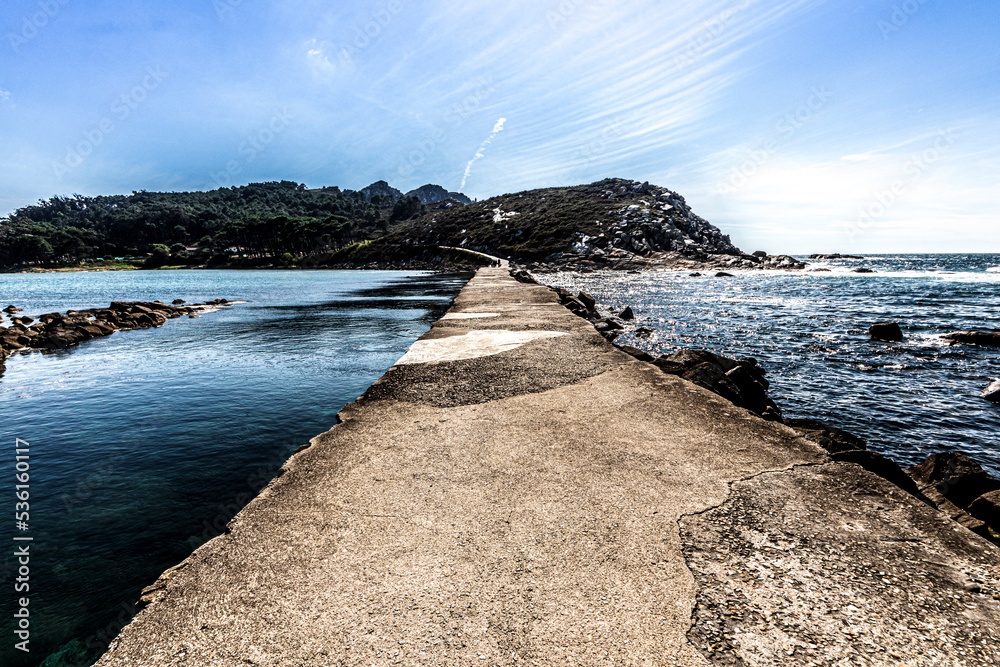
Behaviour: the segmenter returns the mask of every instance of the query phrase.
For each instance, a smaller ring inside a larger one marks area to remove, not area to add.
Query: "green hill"
[[[720,230],[693,213],[679,194],[662,187],[620,179],[609,179],[586,185],[523,191],[476,202],[431,184],[405,195],[382,180],[357,192],[333,187],[313,189],[288,181],[259,183],[204,192],[134,192],[130,195],[55,197],[21,209],[0,221],[0,266],[12,267],[65,265],[96,258],[136,257],[146,265],[290,265],[371,264],[392,259],[445,256],[422,250],[441,246],[470,249],[519,261],[555,261],[564,256],[601,262],[606,257],[665,255],[702,260],[709,258],[749,259]]]

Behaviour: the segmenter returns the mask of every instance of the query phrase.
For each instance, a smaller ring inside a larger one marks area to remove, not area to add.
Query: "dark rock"
[[[87,339],[86,334],[75,330],[61,329],[57,329],[45,335],[46,347],[50,349],[64,349],[75,345]]]
[[[981,395],[981,397],[988,401],[1000,404],[1000,380],[996,380],[985,389]]]
[[[536,280],[532,277],[528,271],[521,269],[516,270],[512,269],[510,273],[511,277],[512,277],[519,282],[523,283],[534,284],[538,284]]]
[[[174,305],[178,305],[186,303],[186,301],[178,298],[178,299],[173,300],[172,303]]]
[[[1000,347],[1000,332],[964,331],[959,331],[948,334],[942,337],[955,343],[978,345],[996,347]]]
[[[946,498],[961,508],[966,509],[976,499],[984,494],[1000,489],[1000,481],[991,477],[974,461],[961,452],[944,452],[928,456],[923,462],[907,470],[910,476],[922,487],[933,486]]]
[[[739,406],[742,402],[742,398],[738,389],[719,366],[713,363],[705,362],[688,369],[681,377],[715,393]]]
[[[674,375],[681,375],[688,369],[685,365],[672,360],[666,356],[662,356],[655,359],[653,362],[662,372]]]
[[[877,272],[869,268],[861,267],[853,270],[853,272],[861,274],[872,274]]]
[[[828,452],[832,454],[856,450],[867,450],[867,442],[862,438],[840,429],[816,420],[808,419],[786,419],[785,424],[792,428],[804,437],[818,444]]]
[[[755,250],[752,254],[753,257],[762,258],[766,258],[768,255],[768,253],[764,251],[760,250],[756,251]]]
[[[649,362],[653,361],[653,357],[647,353],[634,347],[626,345],[622,345],[619,349],[641,361],[645,361]]]
[[[653,333],[654,329],[646,326],[642,326],[637,328],[634,332],[636,336],[643,337],[647,337]]]
[[[571,297],[565,301],[564,304],[570,311],[579,316],[586,317],[590,311],[587,308],[580,300],[574,297]]]
[[[689,277],[701,277],[704,275],[698,272],[694,272],[694,273],[689,274]]]
[[[903,471],[898,464],[876,452],[865,450],[850,450],[831,454],[831,458],[836,461],[857,463],[867,470],[891,482],[902,489],[929,504],[934,504],[924,497],[914,480]]]
[[[679,363],[688,368],[692,368],[697,365],[703,363],[710,363],[720,367],[723,373],[735,368],[738,364],[737,360],[730,359],[716,354],[706,350],[688,349],[684,349],[665,357],[665,358],[673,362]]]
[[[1000,490],[985,493],[973,501],[969,507],[969,513],[991,526],[995,531],[1000,532]]]
[[[605,323],[609,329],[614,330],[619,330],[624,329],[624,326],[612,318],[605,318],[603,321],[604,325]]]
[[[864,259],[860,256],[848,255],[843,255],[839,253],[834,253],[830,254],[811,254],[808,259]]]
[[[730,382],[736,387],[740,398],[738,404],[755,413],[761,415],[770,407],[779,412],[777,407],[768,395],[766,387],[758,381],[748,368],[742,365],[738,365],[725,373]]]
[[[3,309],[3,312],[9,314],[18,313],[16,312],[21,312],[22,309],[18,308],[17,307],[12,305],[8,305],[7,307]]]
[[[766,370],[760,366],[758,362],[755,358],[743,357],[736,360],[743,367],[761,384],[767,389],[770,387],[770,383],[766,378]]]
[[[586,307],[588,311],[594,311],[596,308],[596,300],[590,295],[582,291],[577,295],[577,299]]]
[[[633,311],[630,306],[626,306],[619,314],[618,317],[623,320],[633,320],[635,316]]]
[[[892,342],[898,342],[903,340],[903,333],[898,323],[889,321],[877,322],[870,326],[869,332],[873,340]]]
[[[726,277],[734,277],[734,275],[726,272],[720,272],[722,271],[715,273],[715,277],[719,278]]]

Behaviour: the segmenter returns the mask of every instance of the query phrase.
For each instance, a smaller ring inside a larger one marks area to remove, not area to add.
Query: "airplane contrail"
[[[503,129],[506,118],[501,117],[495,124],[491,133],[487,139],[483,141],[476,153],[467,164],[459,190],[464,189],[467,180],[470,174],[472,166],[476,161],[484,156],[484,152],[486,148],[492,141]]]

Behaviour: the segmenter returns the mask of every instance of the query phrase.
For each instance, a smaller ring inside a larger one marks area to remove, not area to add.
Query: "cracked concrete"
[[[481,269],[456,299],[450,312],[421,339],[424,344],[487,332],[558,332],[562,335],[468,358],[397,365],[340,415],[344,421],[292,457],[277,478],[233,520],[228,533],[206,544],[149,590],[149,604],[120,635],[98,665],[531,665],[704,665],[716,662],[767,664],[815,664],[921,664],[930,655],[943,664],[988,664],[996,645],[965,644],[987,640],[999,617],[992,594],[998,550],[853,464],[830,463],[822,450],[782,425],[766,422],[711,393],[615,350],[544,287],[517,283],[501,269]],[[923,596],[934,609],[892,605],[896,588]],[[910,644],[924,651],[897,660],[889,651],[870,651],[865,639],[901,650]],[[835,635],[834,607],[863,640]],[[876,571],[889,572],[887,594],[879,594]],[[905,572],[910,581],[893,583],[892,576]]]

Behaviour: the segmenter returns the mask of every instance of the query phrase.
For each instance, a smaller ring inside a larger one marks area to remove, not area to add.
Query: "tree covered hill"
[[[357,192],[331,187],[312,189],[290,181],[259,183],[204,192],[134,192],[130,195],[55,197],[21,209],[0,221],[0,266],[10,267],[117,257],[149,257],[147,265],[185,264],[254,265],[299,263],[311,266],[351,263],[377,264],[385,258],[424,252],[420,248],[459,247],[524,261],[586,260],[600,264],[610,258],[663,255],[701,260],[716,258],[750,261],[721,231],[692,212],[682,196],[665,188],[623,179],[608,179],[587,185],[521,191],[478,202],[431,184],[405,194],[381,180]]]
[[[139,256],[173,247],[172,253],[180,258],[188,247],[197,247],[205,255],[217,254],[234,247],[251,257],[275,256],[286,253],[296,256],[334,251],[347,244],[383,236],[395,221],[424,213],[424,205],[417,196],[383,196],[367,191],[343,191],[335,187],[310,190],[298,183],[281,181],[218,189],[207,192],[134,192],[128,195],[54,197],[20,209],[0,221],[0,266],[123,256]]]

